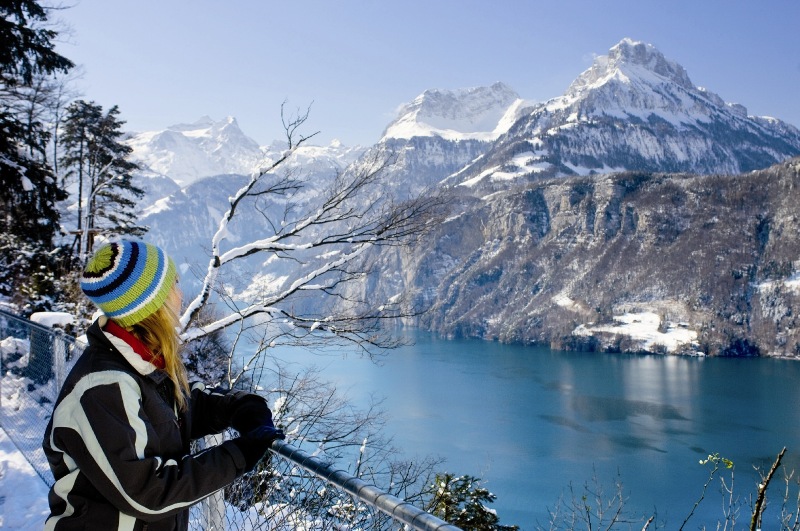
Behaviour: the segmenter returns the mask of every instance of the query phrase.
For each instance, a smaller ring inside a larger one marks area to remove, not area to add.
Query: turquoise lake
[[[435,455],[447,458],[443,468],[452,473],[479,476],[498,500],[490,506],[498,512],[501,524],[515,524],[526,530],[548,525],[548,514],[571,484],[578,493],[595,475],[610,498],[617,478],[623,482],[627,514],[653,516],[668,528],[678,528],[700,496],[711,469],[698,462],[714,452],[734,461],[734,491],[741,500],[739,524],[749,523],[748,497],[755,496],[756,466],[766,472],[784,445],[788,450],[782,464],[800,473],[800,427],[796,411],[800,400],[800,362],[790,360],[709,358],[564,352],[474,340],[447,340],[416,332],[413,345],[398,348],[376,363],[357,355],[312,354],[300,349],[283,349],[280,358],[322,368],[324,376],[359,405],[373,395],[384,399],[383,407],[389,415],[388,432],[408,456]],[[686,529],[714,528],[723,515],[719,480],[714,480]],[[765,522],[778,515],[783,479],[781,474],[773,482]],[[730,470],[720,474],[730,481]]]

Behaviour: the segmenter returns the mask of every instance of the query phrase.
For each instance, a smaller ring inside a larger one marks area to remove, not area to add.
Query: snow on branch
[[[344,285],[363,281],[375,250],[385,246],[404,245],[430,230],[443,216],[445,201],[441,194],[425,193],[407,200],[396,199],[393,183],[384,181],[385,171],[395,159],[375,152],[336,174],[326,185],[324,181],[306,182],[276,173],[309,137],[294,139],[297,129],[308,118],[306,113],[284,123],[290,148],[267,167],[253,173],[248,182],[229,199],[230,206],[221,219],[210,245],[211,256],[199,294],[190,302],[181,319],[182,339],[189,342],[258,316],[257,322],[292,327],[311,333],[343,334],[356,343],[376,344],[372,328],[375,322],[403,315],[396,304],[351,299]],[[266,278],[264,286],[253,288],[252,279],[241,277],[243,285],[251,287],[234,297],[221,288],[221,268],[240,275],[255,263],[242,261],[258,253],[270,255],[257,274]],[[264,236],[224,248],[226,243],[237,241],[231,235],[232,223],[249,223],[254,212],[264,218]],[[198,316],[215,292],[230,302],[230,313],[209,323],[197,323]],[[284,210],[277,214],[264,206],[270,204],[271,198],[280,197]],[[316,315],[324,304],[336,308],[326,318]],[[278,274],[270,273],[268,268],[279,262],[285,264]],[[310,192],[299,194],[306,186]]]
[[[207,303],[216,280],[221,265],[220,252],[220,244],[228,235],[228,225],[234,216],[241,201],[248,195],[264,176],[273,171],[286,162],[297,149],[305,142],[318,133],[302,137],[295,143],[292,138],[298,128],[307,119],[308,113],[303,116],[289,122],[284,119],[284,126],[289,142],[289,148],[276,160],[266,168],[261,168],[253,172],[248,183],[239,190],[230,200],[230,209],[222,216],[217,230],[211,241],[211,257],[201,291],[198,295],[188,306],[181,319],[181,330],[186,330],[191,322],[196,318],[203,306]],[[283,119],[284,114],[282,105],[281,115]]]
[[[338,260],[324,264],[320,267],[302,277],[297,279],[285,290],[256,304],[251,305],[235,313],[207,325],[193,329],[185,333],[182,337],[186,342],[202,335],[209,334],[227,327],[249,317],[259,314],[279,315],[283,312],[274,305],[286,299],[298,291],[308,287],[309,282],[313,281],[328,272],[341,266],[357,257],[368,248],[370,244],[362,244],[352,252],[342,256]]]

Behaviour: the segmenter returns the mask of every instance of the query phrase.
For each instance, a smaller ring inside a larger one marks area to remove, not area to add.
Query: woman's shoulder
[[[107,346],[91,342],[84,349],[69,372],[60,393],[61,397],[71,393],[77,387],[84,390],[99,385],[114,383],[120,383],[127,386],[141,387],[142,383],[138,374],[122,359],[120,355]]]
[[[85,373],[105,371],[109,370],[127,372],[134,372],[125,361],[123,357],[114,348],[110,343],[106,344],[94,342],[90,342],[85,348],[76,362],[73,371]]]

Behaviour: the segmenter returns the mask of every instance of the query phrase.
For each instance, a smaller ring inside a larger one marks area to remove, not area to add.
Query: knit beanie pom
[[[112,258],[114,253],[111,244],[100,248],[88,261],[85,269],[87,273],[96,273],[105,269],[108,269],[111,264]]]
[[[139,322],[157,311],[166,301],[177,277],[177,272],[173,262],[163,250],[153,245],[135,241],[122,241],[104,245],[98,249],[88,261],[81,277],[81,288],[85,295],[108,317],[116,321],[120,326],[127,327]]]

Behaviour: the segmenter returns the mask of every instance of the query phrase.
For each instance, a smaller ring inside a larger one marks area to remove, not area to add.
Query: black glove
[[[244,435],[232,440],[237,446],[245,457],[245,472],[252,471],[268,450],[273,441],[277,439],[285,439],[285,435],[282,430],[275,428],[270,420],[269,425],[265,425],[259,426]]]
[[[270,420],[270,423],[262,425],[247,433],[246,437],[258,440],[263,440],[267,441],[267,446],[271,445],[274,440],[279,439],[284,440],[286,437],[284,433],[281,429],[275,427]]]
[[[248,394],[236,401],[231,418],[231,427],[242,435],[250,432],[263,425],[273,426],[272,418],[272,414],[265,399],[255,394]]]
[[[244,456],[245,462],[244,473],[249,472],[255,468],[255,467],[262,458],[269,448],[269,444],[257,439],[242,436],[234,439],[231,441],[237,446]]]

